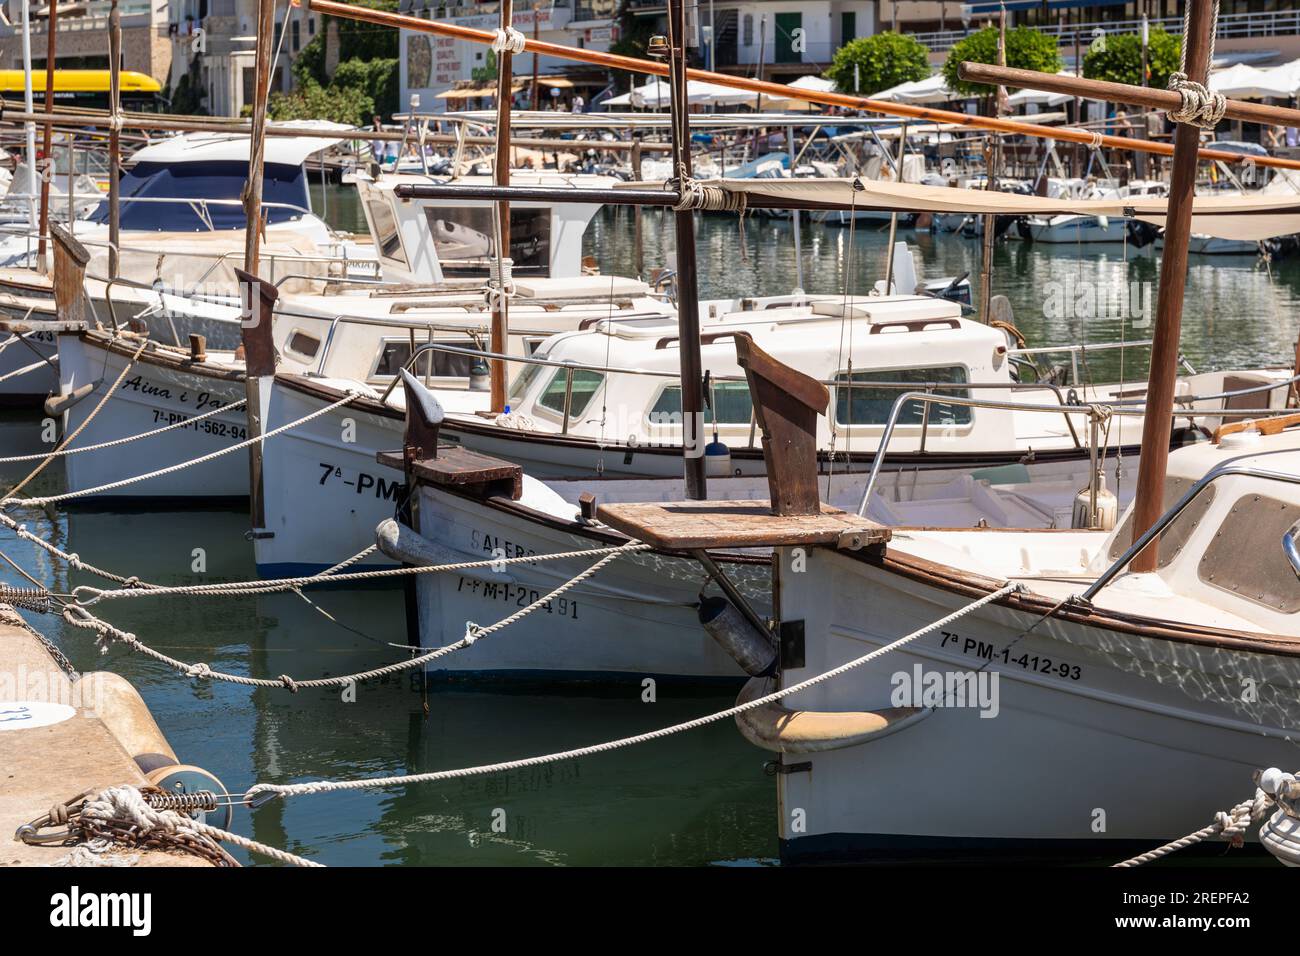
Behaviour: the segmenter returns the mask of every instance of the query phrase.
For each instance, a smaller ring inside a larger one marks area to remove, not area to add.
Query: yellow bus
[[[109,105],[110,71],[105,69],[56,69],[54,73],[54,103],[59,106],[83,108],[107,109]],[[164,108],[166,102],[162,94],[162,86],[149,75],[131,71],[121,71],[120,78],[122,109],[130,111],[159,112]],[[0,70],[0,95],[12,105],[15,99],[21,101],[25,88],[25,74],[23,70]],[[32,74],[32,86],[38,112],[42,108],[45,86],[46,74],[43,69],[33,69]]]

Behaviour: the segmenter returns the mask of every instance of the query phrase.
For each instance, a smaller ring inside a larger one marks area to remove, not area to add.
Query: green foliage
[[[186,73],[181,76],[174,88],[169,91],[169,102],[168,111],[179,115],[196,116],[208,115],[204,102],[205,96],[201,76],[201,59],[197,57],[192,60]]]
[[[964,38],[953,47],[943,67],[943,74],[948,87],[967,96],[989,96],[995,92],[995,88],[983,84],[969,83],[959,78],[958,71],[960,63],[967,61],[989,64],[998,64],[998,43],[999,31],[997,27],[988,27]],[[1057,74],[1063,67],[1063,61],[1059,53],[1057,38],[1026,27],[1019,27],[1006,31],[1006,63],[1007,67]]]
[[[621,8],[619,14],[619,39],[610,45],[609,52],[620,55],[643,58],[649,39],[656,31],[651,17],[638,17],[633,15],[630,5],[625,3]],[[702,45],[700,50],[694,51],[698,56],[703,49]]]
[[[1142,48],[1140,34],[1105,35],[1092,43],[1084,56],[1084,77],[1138,86],[1142,85]],[[1163,89],[1167,87],[1170,74],[1178,70],[1181,46],[1180,38],[1169,34],[1162,27],[1152,27],[1149,33],[1148,52],[1149,86]]]
[[[375,112],[390,115],[400,109],[399,32],[392,28],[356,21],[322,17],[319,32],[300,51],[291,68],[298,87],[289,94],[276,94],[271,98],[271,114],[274,119],[308,118],[312,116],[342,122],[369,124]],[[331,21],[337,22],[338,41],[342,54],[333,76],[326,73],[326,41]],[[359,5],[392,12],[398,9],[397,0],[353,0]]]
[[[870,95],[903,83],[924,79],[930,75],[929,49],[912,36],[889,32],[885,32],[852,40],[837,51],[824,76],[834,81],[840,91]],[[855,74],[859,85],[855,91]]]
[[[312,79],[288,94],[278,93],[272,94],[268,103],[269,117],[274,120],[319,119],[359,126],[367,126],[376,111],[375,101],[365,90],[358,87],[322,87]]]

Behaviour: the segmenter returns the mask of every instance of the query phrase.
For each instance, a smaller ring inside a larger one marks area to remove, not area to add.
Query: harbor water
[[[236,813],[235,829],[266,843],[334,865],[764,864],[776,862],[775,787],[763,769],[769,755],[745,743],[729,721],[649,744],[572,762],[449,783],[291,798]],[[734,694],[660,685],[650,701],[640,685],[511,690],[426,686],[411,676],[358,686],[352,703],[333,691],[258,690],[185,678],[118,645],[102,657],[89,635],[52,616],[27,615],[36,627],[56,639],[79,670],[113,669],[138,687],[179,756],[220,776],[233,793],[259,783],[344,779],[445,769],[557,751],[665,726],[729,706]],[[402,589],[389,587],[253,597],[141,598],[98,607],[97,613],[175,658],[206,662],[215,670],[272,678],[344,674],[403,658],[406,638]],[[1154,311],[1159,255],[1113,247],[1044,246],[1015,241],[996,246],[993,291],[1009,297],[1016,325],[1034,345],[1133,341],[1147,337],[1143,308]],[[244,510],[56,509],[22,511],[29,530],[90,563],[163,585],[255,578]],[[1299,320],[1300,262],[1261,263],[1254,257],[1191,257],[1182,339],[1186,360],[1199,368],[1291,364]],[[795,286],[798,274],[791,222],[747,217],[742,257],[734,219],[704,217],[699,230],[701,297],[784,293]],[[850,228],[804,222],[801,271],[807,291],[864,293],[883,271],[889,229],[867,221]],[[901,230],[898,236],[919,252],[925,279],[979,272],[980,242],[955,235]],[[635,272],[632,211],[606,209],[591,224],[585,246],[604,272]],[[57,564],[37,548],[7,536],[0,550],[57,594],[103,581]],[[11,455],[44,451],[39,413],[4,412],[0,417],[0,445]],[[1145,349],[1089,355],[1085,372],[1095,381],[1146,376]],[[649,210],[641,220],[645,268],[668,265],[672,249],[671,218]],[[355,193],[331,187],[328,216],[338,227],[358,229]],[[1131,291],[1120,313],[1087,305],[1085,291],[1122,286]],[[38,495],[60,491],[63,473],[57,462],[25,491]],[[0,480],[11,485],[31,469],[31,463],[0,466]],[[27,584],[6,564],[0,572],[5,583]]]

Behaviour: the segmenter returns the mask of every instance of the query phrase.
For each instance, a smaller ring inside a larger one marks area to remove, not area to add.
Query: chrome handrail
[[[1080,601],[1089,601],[1116,576],[1169,525],[1204,488],[1220,478],[1230,476],[1245,476],[1300,485],[1300,475],[1295,475],[1255,468],[1250,466],[1226,464],[1215,468],[1193,484],[1186,493],[1122,554],[1112,563],[1080,597]]]
[[[938,402],[969,407],[984,407],[1003,410],[1036,413],[1093,415],[1104,409],[1108,415],[1140,417],[1146,414],[1144,409],[1097,402],[1075,405],[1064,404],[1056,406],[952,396],[938,396],[931,393],[912,391],[896,399],[880,439],[865,488],[857,510],[858,516],[865,516],[873,490],[881,470],[902,408],[909,402],[919,402],[927,409],[923,418],[928,421],[928,405]],[[1205,410],[1179,409],[1175,411],[1175,417],[1265,417],[1284,413],[1288,409],[1209,409]]]

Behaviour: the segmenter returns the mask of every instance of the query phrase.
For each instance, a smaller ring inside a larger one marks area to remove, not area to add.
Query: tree
[[[840,91],[870,95],[903,83],[924,79],[931,74],[928,48],[913,37],[891,32],[885,32],[851,41],[838,50],[825,74],[826,78],[833,80]]]
[[[367,126],[376,111],[375,100],[362,89],[355,87],[322,87],[313,80],[309,80],[290,93],[273,93],[268,102],[268,116],[274,120],[318,119],[355,126]],[[251,112],[251,107],[245,106],[245,114]]]
[[[1084,56],[1084,76],[1088,78],[1138,86],[1142,85],[1142,56],[1140,35],[1135,33],[1116,35],[1103,35],[1091,44]],[[1152,27],[1149,32],[1148,45],[1148,86],[1165,89],[1168,85],[1169,75],[1179,68],[1181,45],[1180,38],[1169,34],[1162,27]]]
[[[298,87],[291,93],[273,95],[272,119],[313,118],[312,108],[323,111],[313,116],[338,122],[357,122],[339,117],[357,115],[367,125],[375,112],[389,116],[400,109],[400,85],[399,32],[394,28],[350,20],[338,20],[337,40],[348,57],[340,61],[332,76],[327,73],[326,45],[331,17],[323,16],[316,36],[301,49],[291,68]],[[398,9],[397,0],[357,0],[359,5],[392,12]]]
[[[949,89],[971,96],[992,96],[996,87],[964,81],[958,77],[959,64],[966,61],[997,65],[999,29],[991,26],[963,38],[951,50],[942,71]],[[1006,65],[1010,67],[1055,74],[1063,68],[1063,61],[1059,53],[1056,37],[1025,27],[1017,27],[1006,32]]]

